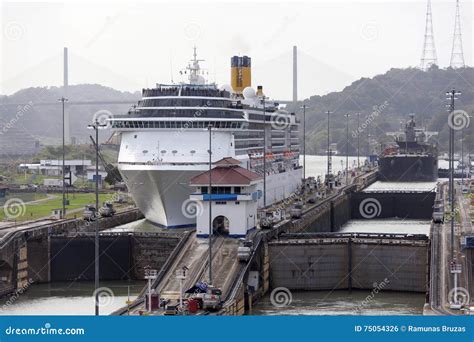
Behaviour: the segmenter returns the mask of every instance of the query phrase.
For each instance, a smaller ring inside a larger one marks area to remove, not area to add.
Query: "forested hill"
[[[35,137],[43,144],[56,144],[60,142],[62,116],[61,103],[57,101],[63,94],[62,87],[34,87],[21,90],[9,96],[0,96],[0,126],[14,124],[15,128],[24,130],[27,134]],[[126,114],[132,104],[136,104],[140,97],[140,93],[123,92],[97,84],[83,84],[79,85],[70,85],[68,89],[68,98],[67,109],[70,115],[71,135],[81,142],[89,143],[90,132],[87,128],[96,112],[102,110],[110,111],[114,115]],[[111,132],[103,132],[101,140],[108,138]],[[96,104],[74,104],[80,102],[96,102]],[[122,104],[109,104],[113,102],[126,102]]]
[[[356,154],[356,138],[359,134],[361,150],[366,154],[368,133],[378,142],[387,140],[386,132],[399,130],[401,120],[406,120],[409,113],[415,113],[418,124],[426,126],[430,130],[441,132],[438,138],[441,142],[447,140],[446,91],[454,87],[462,92],[457,103],[457,108],[465,110],[469,113],[474,113],[474,69],[469,67],[461,69],[440,69],[433,67],[428,71],[424,72],[414,68],[404,69],[392,69],[385,74],[356,81],[339,92],[335,92],[322,96],[313,96],[303,102],[307,105],[307,153],[321,153],[326,150],[327,140],[326,130],[327,124],[326,110],[331,110],[331,142],[338,144],[338,151],[345,152],[346,130],[344,113],[352,114],[349,119],[350,154]],[[24,129],[27,133],[40,140],[42,144],[59,143],[61,134],[61,107],[58,100],[62,95],[62,87],[36,87],[21,90],[11,96],[0,96],[0,124],[10,123],[12,119],[16,127]],[[96,112],[100,110],[107,110],[116,115],[125,114],[132,104],[136,103],[140,97],[140,93],[123,92],[96,84],[70,85],[68,93],[72,132],[79,142],[89,142],[87,126]],[[76,105],[72,103],[81,101],[96,101],[107,102],[122,101],[126,104],[100,104]],[[467,146],[474,146],[473,124],[465,132]],[[295,106],[288,106],[289,111],[295,111],[301,116],[301,101]],[[360,112],[360,123],[358,131],[356,112]],[[103,132],[101,140],[106,139],[111,132]],[[17,104],[32,104],[23,109]],[[440,149],[444,151],[444,146],[440,143]]]
[[[298,102],[297,107],[290,105],[288,109],[301,114],[303,102],[308,107],[306,111],[307,125],[307,153],[321,153],[326,150],[327,140],[327,116],[326,111],[331,111],[331,143],[338,143],[338,150],[345,152],[346,133],[345,129],[346,121],[345,114],[349,112],[349,137],[350,141],[349,148],[351,154],[356,152],[356,137],[360,133],[360,145],[365,154],[367,147],[367,134],[371,135],[378,142],[387,140],[386,133],[400,129],[401,121],[407,119],[409,113],[415,113],[418,125],[427,127],[427,129],[439,132],[438,141],[447,141],[448,132],[446,106],[446,91],[454,87],[463,93],[456,102],[457,109],[462,109],[471,114],[474,112],[474,69],[470,67],[459,69],[440,69],[435,66],[425,72],[415,68],[401,69],[392,69],[384,74],[369,78],[363,78],[354,82],[339,92],[335,92],[322,96],[313,96],[303,101]],[[472,125],[464,130],[467,146],[474,146],[474,137]],[[356,112],[361,112],[358,131]],[[440,149],[444,151],[444,144],[440,143]]]

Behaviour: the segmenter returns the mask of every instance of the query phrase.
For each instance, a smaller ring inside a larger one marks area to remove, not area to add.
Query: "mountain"
[[[429,71],[422,71],[416,68],[398,69],[392,69],[382,75],[378,75],[372,78],[361,78],[339,92],[333,92],[323,96],[314,96],[299,102],[295,105],[288,105],[286,109],[297,113],[302,120],[302,105],[306,104],[306,146],[308,154],[324,153],[327,148],[327,116],[326,111],[331,111],[330,118],[330,143],[337,143],[338,151],[345,154],[346,148],[346,113],[350,113],[349,122],[349,153],[353,155],[357,153],[357,136],[359,140],[361,153],[367,154],[368,144],[368,134],[379,143],[373,143],[372,149],[381,142],[391,141],[386,133],[400,129],[401,123],[407,119],[409,113],[416,113],[415,119],[420,127],[425,126],[428,130],[440,132],[435,138],[441,151],[446,151],[448,138],[448,114],[446,110],[446,92],[454,87],[463,93],[456,102],[456,109],[465,110],[469,115],[474,115],[474,69],[470,67],[458,69],[443,69],[433,66]],[[465,146],[470,152],[474,147],[474,134],[471,126],[464,128]],[[357,112],[361,113],[359,122],[357,126]],[[460,135],[456,139],[459,144]]]
[[[59,144],[62,134],[62,110],[61,103],[57,101],[63,94],[63,87],[34,87],[21,90],[9,96],[0,96],[0,131],[7,135],[9,131],[8,127],[12,126],[23,131],[43,144]],[[91,123],[95,113],[102,110],[108,111],[113,115],[119,115],[126,114],[130,107],[140,99],[140,93],[123,92],[96,84],[69,85],[66,106],[70,118],[71,136],[76,138],[77,142],[89,143],[90,132],[86,126]],[[104,130],[101,134],[101,141],[108,139],[111,134],[111,130]],[[80,102],[97,102],[93,104],[80,104]],[[112,102],[124,102],[117,104]]]
[[[385,133],[400,129],[400,122],[407,119],[409,113],[415,113],[419,126],[425,126],[430,130],[439,132],[438,140],[441,151],[445,151],[448,133],[445,92],[454,87],[463,93],[456,102],[456,107],[474,115],[474,69],[469,67],[458,69],[440,69],[435,66],[425,72],[415,68],[401,69],[392,69],[382,75],[357,80],[339,92],[333,92],[323,96],[316,95],[292,105],[287,105],[288,110],[296,112],[301,119],[302,113],[300,108],[304,103],[307,107],[306,114],[306,145],[308,154],[324,153],[327,146],[327,109],[332,112],[330,120],[330,143],[336,143],[340,152],[345,154],[346,130],[346,119],[343,114],[349,113],[349,154],[356,154],[358,136],[362,153],[367,154],[367,134],[379,142],[391,140]],[[13,135],[20,130],[32,138],[31,144],[38,140],[42,145],[59,144],[61,140],[61,104],[57,101],[63,94],[61,87],[34,87],[21,90],[9,96],[0,96],[0,132],[4,140],[8,140],[8,134]],[[115,115],[125,114],[140,98],[140,92],[124,92],[96,84],[69,85],[67,109],[70,114],[72,136],[79,142],[89,143],[90,131],[86,128],[97,111],[106,110]],[[466,146],[468,150],[474,149],[474,134],[471,125],[464,130]],[[111,136],[110,129],[100,133],[102,142]],[[81,101],[90,102],[103,102],[92,104],[77,104]],[[361,112],[358,126],[355,112]],[[124,102],[120,104],[111,104],[111,102]]]

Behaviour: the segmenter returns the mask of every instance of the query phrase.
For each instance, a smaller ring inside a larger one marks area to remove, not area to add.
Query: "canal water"
[[[285,302],[276,302],[276,305],[272,305],[271,294],[267,295],[256,304],[253,308],[252,314],[255,315],[421,315],[423,311],[424,300],[425,298],[424,294],[391,292],[382,292],[374,293],[371,291],[340,291],[302,291],[290,293]]]
[[[344,225],[341,229],[341,232],[348,233],[358,232],[359,233],[384,233],[407,234],[418,234],[429,235],[431,225],[431,221],[427,220],[417,220],[395,219],[373,219],[371,220],[351,220]]]
[[[391,292],[381,292],[372,297],[370,291],[336,291],[332,292],[324,291],[292,292],[292,301],[289,305],[279,308],[272,306],[269,295],[262,299],[254,308],[253,315],[353,315],[357,314],[368,315],[398,315],[421,314],[424,300],[424,294],[418,294]],[[32,284],[27,291],[19,295],[0,299],[0,315],[94,315],[94,282],[68,282],[48,284]],[[125,305],[129,290],[132,300],[138,294],[146,283],[142,281],[116,281],[112,282],[101,282],[100,286],[104,288],[100,314],[108,314]],[[397,232],[424,233],[429,229],[426,222],[415,222],[409,223],[395,220],[387,221],[383,220],[372,223],[353,220],[344,227],[344,231],[367,231],[388,232],[396,228]],[[323,177],[326,172],[327,160],[325,156],[306,156],[306,176]],[[162,230],[145,220],[142,220],[111,229],[115,231],[137,231],[144,232]],[[333,172],[337,173],[345,169],[345,156],[333,156]],[[349,167],[357,166],[357,157],[349,157]],[[360,164],[364,164],[365,158],[360,157]],[[369,295],[371,300],[366,300]]]
[[[60,282],[48,284],[32,284],[24,293],[0,299],[0,315],[94,315],[95,306],[94,297],[94,282]],[[137,296],[145,285],[145,281],[105,281],[100,283],[100,315],[106,315],[126,305],[129,291],[132,300]]]

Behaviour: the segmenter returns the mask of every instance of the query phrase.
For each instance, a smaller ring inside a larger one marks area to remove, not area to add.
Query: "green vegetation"
[[[61,104],[56,100],[63,95],[63,87],[32,87],[23,89],[11,95],[0,97],[0,117],[6,121],[15,117],[17,110],[15,106],[1,106],[5,103],[23,103],[34,102],[31,110],[24,114],[18,123],[30,134],[38,138],[43,145],[59,145],[61,141],[61,125],[59,124],[61,116]],[[68,85],[68,98],[70,102],[83,101],[93,101],[110,102],[119,101],[123,104],[86,104],[78,106],[66,104],[67,110],[71,118],[71,127],[73,127],[73,135],[80,144],[91,145],[89,137],[92,133],[87,127],[93,120],[95,113],[108,111],[113,117],[126,114],[132,105],[137,103],[140,98],[140,91],[133,93],[120,91],[104,86],[96,84]],[[113,133],[108,129],[99,133],[101,142],[106,141]],[[51,105],[36,106],[36,101],[44,103],[51,103]]]
[[[17,221],[33,220],[50,216],[53,209],[57,209],[62,207],[62,194],[53,194],[54,198],[48,199],[38,202],[28,204],[25,204],[23,208],[20,208],[23,214],[16,218]],[[82,209],[88,204],[95,204],[95,193],[68,194],[70,204],[66,207],[68,211],[80,209],[76,212],[68,214],[68,217],[81,216],[82,214]],[[111,194],[100,194],[99,197],[100,204],[107,200],[111,200]],[[0,220],[5,220],[5,213],[9,211],[5,207],[0,213]],[[15,198],[20,197],[15,194]]]
[[[36,174],[29,174],[19,173],[15,173],[10,175],[10,179],[9,183],[16,184],[24,185],[29,184],[39,185],[43,185],[44,179],[57,179],[60,177],[54,176],[48,176]]]
[[[357,137],[359,134],[361,153],[367,153],[367,134],[379,142],[387,142],[392,140],[386,136],[386,132],[397,131],[400,127],[400,121],[408,119],[408,113],[415,113],[417,122],[421,126],[426,126],[428,130],[439,132],[439,136],[434,138],[439,142],[439,150],[444,153],[447,149],[448,133],[445,92],[454,87],[462,92],[458,102],[457,109],[462,109],[472,115],[474,111],[474,89],[471,84],[474,77],[474,68],[468,67],[460,69],[440,69],[435,66],[425,73],[417,68],[399,69],[391,69],[387,73],[370,78],[363,78],[354,82],[339,92],[333,92],[323,96],[313,96],[294,105],[288,105],[288,110],[297,113],[302,120],[301,107],[303,103],[307,106],[306,115],[307,124],[306,128],[307,152],[311,154],[323,153],[326,149],[327,143],[327,110],[331,110],[331,143],[337,143],[339,152],[345,152],[346,136],[346,121],[344,114],[349,113],[349,153],[355,156],[357,149]],[[468,128],[464,130],[466,151],[471,150],[468,146],[474,146],[474,131]],[[356,112],[360,112],[359,131],[358,129]]]
[[[39,200],[47,198],[47,195],[43,193],[31,192],[27,192],[29,193],[20,193],[10,194],[5,197],[7,198],[4,198],[0,199],[0,208],[3,206],[6,201],[12,198],[15,198],[20,200],[24,202],[27,202]]]

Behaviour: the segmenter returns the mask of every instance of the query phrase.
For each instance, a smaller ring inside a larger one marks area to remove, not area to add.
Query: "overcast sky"
[[[185,2],[181,1],[49,2],[1,2],[1,61],[0,94],[10,94],[22,88],[33,86],[62,85],[62,52],[64,45],[70,48],[70,84],[97,83],[123,90],[135,91],[161,83],[180,81],[179,72],[192,56],[192,46],[197,45],[199,58],[205,59],[203,65],[209,72],[209,80],[220,84],[229,83],[229,65],[231,55],[249,55],[252,59],[253,85],[262,84],[269,96],[278,99],[291,99],[291,48],[297,44],[300,53],[299,72],[299,98],[341,90],[359,77],[370,77],[396,67],[418,66],[420,61],[425,23],[426,1],[308,1],[300,2],[242,1],[234,2],[222,0],[218,2],[200,1]],[[455,1],[433,1],[432,5],[435,40],[440,67],[449,66],[454,23]],[[462,31],[466,64],[472,65],[473,8],[470,0],[461,2]]]

